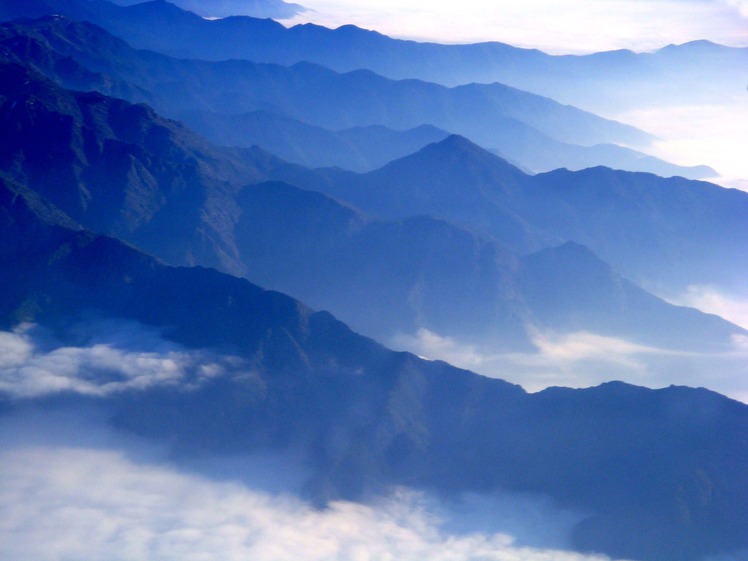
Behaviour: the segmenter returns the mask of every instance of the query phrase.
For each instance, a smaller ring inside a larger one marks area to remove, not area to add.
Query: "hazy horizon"
[[[628,49],[638,52],[651,51],[672,44],[680,44],[696,40],[707,40],[728,46],[748,47],[746,24],[748,17],[748,2],[741,0],[659,0],[652,2],[637,0],[577,0],[571,3],[561,3],[554,0],[538,0],[522,3],[505,1],[467,0],[458,4],[444,1],[425,2],[417,0],[394,1],[352,0],[309,0],[301,3],[308,10],[284,22],[287,26],[299,23],[314,23],[330,27],[352,24],[398,38],[443,43],[506,42],[518,47],[539,49],[552,54],[584,54],[609,50]]]
[[[652,2],[637,0],[580,0],[563,4],[554,0],[539,0],[523,3],[501,1],[469,0],[457,4],[449,2],[346,0],[310,0],[302,3],[309,10],[283,22],[287,26],[302,23],[313,23],[334,28],[348,23],[397,38],[445,43],[505,42],[518,47],[539,49],[551,54],[583,54],[620,49],[648,52],[670,45],[705,40],[732,47],[748,47],[748,0],[659,0]],[[648,151],[653,155],[680,165],[709,165],[721,174],[711,180],[726,187],[748,190],[748,164],[741,155],[742,147],[748,144],[748,92],[727,85],[723,102],[718,104],[690,105],[676,104],[644,111],[600,112],[595,108],[583,107],[599,114],[637,126],[657,136],[658,140]]]

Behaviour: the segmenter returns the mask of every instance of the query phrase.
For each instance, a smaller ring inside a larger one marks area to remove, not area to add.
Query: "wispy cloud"
[[[667,300],[675,304],[696,308],[704,312],[718,315],[748,330],[748,295],[742,296],[730,293],[716,286],[700,285],[690,285],[684,293],[671,297],[666,297]]]
[[[23,324],[11,332],[0,332],[0,391],[21,398],[36,397],[53,393],[70,392],[94,396],[103,396],[127,390],[144,390],[155,386],[178,385],[183,388],[196,387],[208,379],[241,369],[243,365],[240,359],[230,356],[220,356],[208,351],[186,349],[162,339],[156,331],[135,324],[122,322],[100,322],[94,325],[78,326],[78,330],[89,330],[97,336],[85,346],[56,345],[51,337],[35,325]]]
[[[460,342],[454,337],[440,335],[425,328],[419,328],[415,334],[397,334],[390,342],[392,347],[409,351],[427,360],[442,360],[466,369],[478,369],[492,360],[491,356],[479,351],[476,345]]]
[[[655,348],[633,343],[626,340],[587,332],[579,332],[559,334],[537,331],[532,335],[532,341],[538,351],[535,355],[519,354],[507,355],[515,357],[518,364],[524,361],[528,364],[542,365],[556,364],[568,367],[587,361],[601,361],[619,365],[629,368],[640,370],[644,366],[635,357],[650,354],[660,354],[664,352]]]
[[[748,343],[741,337],[734,337],[732,349],[723,353],[701,353],[669,350],[639,344],[623,339],[588,332],[556,333],[536,330],[531,333],[531,342],[535,348],[534,352],[512,353],[497,353],[492,351],[490,345],[478,346],[422,329],[412,335],[399,335],[390,342],[393,347],[409,351],[429,359],[440,359],[485,375],[504,379],[521,385],[529,391],[538,391],[551,386],[591,387],[614,379],[648,387],[659,388],[674,384],[708,388],[748,404]]]

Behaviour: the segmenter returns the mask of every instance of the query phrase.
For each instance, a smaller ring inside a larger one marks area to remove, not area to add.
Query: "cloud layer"
[[[647,151],[653,155],[681,165],[698,165],[708,163],[722,176],[714,179],[719,185],[748,191],[748,162],[744,156],[743,146],[748,145],[748,94],[745,89],[746,73],[736,72],[725,75],[721,93],[722,102],[718,104],[686,105],[669,105],[663,102],[660,107],[609,114],[608,116],[647,130],[659,138]],[[744,27],[748,28],[748,22],[743,22]]]
[[[401,490],[371,506],[339,501],[324,510],[316,510],[297,498],[254,491],[236,483],[220,482],[181,473],[166,465],[136,463],[115,450],[68,447],[19,447],[0,451],[0,561],[22,561],[60,559],[119,561],[133,559],[199,561],[218,559],[229,560],[286,561],[293,558],[308,561],[424,561],[589,561],[597,559],[568,552],[515,546],[510,536],[498,533],[449,534],[441,529],[438,515],[429,510],[429,503],[422,494]]]
[[[23,324],[11,332],[0,332],[0,390],[15,397],[28,398],[63,392],[72,392],[93,396],[103,396],[128,390],[145,390],[154,386],[173,385],[188,389],[196,387],[208,379],[241,369],[242,361],[235,357],[216,355],[207,351],[188,350],[162,339],[157,332],[135,324],[119,322],[97,322],[90,325],[80,325],[77,329],[95,333],[96,337],[86,336],[88,343],[84,346],[72,346],[55,343],[49,335],[34,325]]]

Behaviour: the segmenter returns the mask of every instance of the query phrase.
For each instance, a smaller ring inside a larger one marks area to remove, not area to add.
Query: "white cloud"
[[[727,5],[736,9],[740,16],[744,18],[748,18],[748,0],[722,0],[723,3]]]
[[[236,483],[218,482],[179,472],[166,465],[136,463],[117,451],[64,447],[7,448],[0,456],[0,561],[30,561],[62,559],[119,561],[134,559],[196,561],[219,559],[226,560],[286,561],[293,558],[308,561],[424,561],[580,561],[601,559],[569,552],[516,546],[509,535],[498,533],[449,534],[441,528],[438,514],[430,510],[432,503],[420,494],[402,489],[370,506],[348,502],[333,502],[326,510],[317,510],[297,498],[254,491]]]
[[[748,296],[740,296],[728,293],[718,287],[702,285],[690,285],[684,293],[666,299],[674,304],[696,308],[704,312],[718,315],[748,330]]]
[[[657,354],[663,352],[654,348],[629,342],[623,339],[609,337],[587,332],[579,332],[564,334],[555,334],[538,331],[532,336],[532,341],[538,351],[536,355],[515,355],[518,361],[526,360],[530,363],[573,365],[585,361],[601,361],[613,363],[635,369],[641,369],[643,365],[634,358],[638,355]]]
[[[533,330],[531,340],[536,349],[535,353],[487,353],[476,345],[458,342],[455,338],[441,335],[422,328],[414,335],[398,335],[392,341],[393,346],[406,349],[428,359],[440,359],[467,368],[479,369],[496,362],[510,361],[515,364],[535,367],[554,366],[566,369],[573,368],[580,363],[587,361],[599,361],[635,369],[640,369],[644,366],[636,360],[637,355],[668,353],[655,348],[637,344],[621,339],[585,332],[565,333],[561,334]]]
[[[587,332],[555,333],[536,330],[530,335],[535,351],[520,353],[496,353],[489,344],[482,346],[463,342],[422,329],[413,335],[400,335],[392,339],[391,346],[414,353],[429,359],[440,359],[485,375],[502,379],[519,384],[529,391],[539,391],[551,386],[563,386],[577,388],[589,387],[613,380],[618,380],[647,387],[658,388],[674,385],[705,387],[748,404],[748,343],[740,337],[734,338],[732,349],[722,353],[704,353],[677,351],[652,347],[617,338]]]
[[[659,138],[647,151],[653,155],[681,165],[695,165],[708,164],[722,176],[714,179],[719,184],[748,191],[748,160],[744,156],[744,148],[748,143],[748,94],[745,90],[747,77],[743,74],[736,72],[725,76],[722,86],[720,103],[693,105],[671,105],[664,99],[659,101],[660,107],[634,110],[606,115],[651,132]]]
[[[463,368],[475,370],[483,366],[486,362],[490,362],[491,357],[479,352],[476,346],[468,343],[458,342],[454,337],[443,336],[424,328],[420,328],[415,334],[398,334],[389,342],[393,348],[407,350],[427,360],[442,360]]]
[[[70,346],[55,344],[36,326],[25,324],[10,332],[0,332],[0,392],[5,392],[15,397],[27,398],[62,392],[72,392],[93,396],[102,396],[127,390],[144,390],[155,386],[178,385],[184,388],[195,387],[206,380],[223,374],[228,370],[241,370],[241,360],[230,356],[220,357],[207,351],[185,349],[160,338],[157,332],[132,323],[99,322],[92,326],[78,326],[78,330],[89,330],[97,336],[87,346]]]

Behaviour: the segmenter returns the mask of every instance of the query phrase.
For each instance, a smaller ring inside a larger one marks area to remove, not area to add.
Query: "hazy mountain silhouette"
[[[384,340],[398,333],[413,333],[420,328],[511,349],[529,349],[528,326],[543,329],[586,329],[659,346],[700,349],[724,347],[739,328],[694,312],[675,309],[648,295],[643,296],[612,273],[587,279],[585,262],[597,259],[583,254],[570,257],[564,282],[570,293],[585,279],[590,284],[584,308],[574,297],[543,305],[536,289],[527,303],[523,286],[537,287],[547,281],[547,271],[521,267],[519,255],[458,227],[429,217],[411,218],[416,214],[431,214],[476,229],[480,218],[488,239],[510,239],[515,249],[536,250],[559,242],[509,209],[514,198],[521,198],[529,176],[456,135],[364,177],[393,191],[374,195],[376,214],[388,214],[398,222],[372,220],[321,195],[278,184],[249,187],[284,166],[259,150],[240,151],[216,148],[179,124],[159,117],[151,109],[96,94],[65,91],[37,74],[14,65],[0,67],[0,83],[9,90],[2,104],[3,128],[19,132],[8,136],[0,147],[0,168],[11,178],[29,186],[85,226],[132,243],[171,263],[214,266],[300,297],[316,307],[329,309],[361,331]],[[460,171],[465,163],[474,173],[463,187]],[[405,177],[409,188],[398,188],[398,177]],[[361,306],[362,298],[377,306]]]
[[[61,17],[51,17],[33,22],[8,24],[3,27],[3,43],[16,58],[24,58],[38,70],[70,87],[79,87],[79,83],[67,83],[57,68],[48,64],[50,50],[91,72],[98,73],[129,86],[135,94],[129,101],[147,101],[167,116],[178,117],[188,111],[203,111],[233,114],[264,110],[330,130],[376,125],[402,130],[428,125],[464,135],[486,147],[500,150],[504,156],[533,171],[599,163],[600,150],[588,146],[604,143],[640,144],[649,142],[650,136],[635,128],[499,84],[465,86],[450,88],[413,80],[393,81],[364,70],[341,74],[305,62],[288,67],[239,61],[209,62],[175,59],[145,51],[137,51],[91,24],[74,22]],[[15,46],[23,42],[35,45],[19,54]],[[637,159],[628,154],[619,164],[634,165]],[[103,93],[120,95],[105,89]],[[127,96],[127,89],[119,88]]]
[[[373,171],[391,161],[415,152],[429,144],[446,138],[450,134],[433,126],[425,125],[405,131],[397,131],[381,126],[358,127],[336,131],[330,131],[265,111],[258,111],[239,115],[227,115],[211,113],[185,113],[179,118],[193,129],[221,145],[250,147],[258,145],[287,161],[309,167],[338,167],[357,172]]]
[[[664,179],[650,174],[621,172],[602,167],[571,173],[563,170],[534,177],[524,214],[533,222],[546,224],[549,229],[568,239],[573,239],[590,247],[599,255],[628,277],[653,286],[676,286],[683,289],[685,284],[714,284],[740,289],[746,282],[745,264],[748,260],[748,247],[741,242],[748,233],[748,193],[734,189],[727,189],[708,183],[675,178]]]
[[[712,184],[678,178],[664,179],[651,174],[616,171],[601,167],[574,172],[563,170],[530,176],[463,138],[451,137],[372,172],[360,175],[331,170],[306,171],[298,168],[278,168],[274,177],[308,188],[327,193],[383,218],[397,218],[419,214],[430,214],[464,225],[523,254],[548,244],[549,240],[574,241],[584,244],[626,276],[645,285],[685,289],[687,285],[712,283],[738,288],[746,284],[744,263],[748,262],[748,248],[742,242],[748,235],[748,195],[741,191],[722,188]]]
[[[219,18],[234,16],[250,16],[256,18],[286,19],[307,10],[299,4],[289,3],[280,0],[175,0],[173,4],[204,17]],[[113,0],[115,4],[126,6],[142,3],[141,0]]]
[[[511,201],[522,197],[530,177],[504,160],[478,147],[463,137],[453,135],[442,141],[429,145],[416,153],[392,162],[378,170],[365,174],[354,174],[336,170],[317,170],[313,172],[293,166],[281,167],[272,172],[277,178],[325,193],[350,203],[370,214],[387,219],[402,219],[410,216],[427,214],[475,229],[519,252],[526,253],[559,243],[563,240],[550,234],[541,226],[532,225],[513,211]]]
[[[228,374],[189,391],[170,386],[106,397],[117,426],[172,443],[182,456],[294,447],[312,473],[306,489],[320,500],[338,497],[358,499],[396,483],[446,492],[509,490],[549,494],[562,507],[580,509],[590,514],[575,528],[574,545],[579,549],[644,560],[697,559],[746,546],[745,478],[748,453],[743,436],[748,428],[748,407],[707,391],[674,387],[656,391],[615,383],[587,390],[552,389],[528,395],[518,387],[403,353],[395,353],[353,333],[327,313],[312,311],[292,299],[211,270],[168,267],[115,240],[70,227],[70,220],[23,188],[0,181],[0,257],[3,267],[0,316],[4,328],[29,319],[51,328],[68,344],[83,344],[67,326],[91,312],[163,328],[167,337],[190,347],[233,353],[254,362],[254,378]],[[5,413],[15,405],[1,397]]]
[[[454,225],[425,215],[393,221],[374,220],[321,194],[278,183],[267,183],[245,188],[238,197],[241,214],[235,229],[235,243],[249,276],[261,283],[298,296],[315,307],[329,309],[358,330],[386,341],[397,333],[414,333],[421,328],[477,344],[489,345],[495,350],[531,350],[530,337],[532,330],[566,333],[583,331],[622,338],[655,347],[697,351],[728,350],[733,335],[745,333],[742,329],[692,309],[671,306],[620,277],[589,250],[573,242],[524,257]]]
[[[331,131],[265,111],[239,114],[222,114],[211,112],[186,112],[179,115],[179,119],[220,145],[251,147],[257,144],[288,161],[310,167],[338,167],[357,172],[371,171],[393,160],[410,154],[430,143],[443,139],[450,134],[428,124],[405,131],[395,131],[386,127],[376,125]],[[650,172],[664,177],[679,176],[695,179],[716,177],[719,173],[707,166],[678,166],[634,150],[613,144],[598,144],[593,146],[557,145],[554,153],[538,154],[534,159],[534,165],[544,168],[552,168],[562,163],[567,169],[577,170],[602,165],[617,169]],[[499,157],[504,155],[498,150],[493,150]]]
[[[175,267],[163,263],[210,265],[315,298],[349,312],[372,330],[427,328],[501,338],[513,350],[527,344],[527,325],[563,331],[587,330],[671,348],[723,351],[729,336],[746,332],[718,318],[663,303],[616,273],[671,282],[740,281],[745,260],[746,194],[703,183],[597,169],[530,176],[461,137],[451,136],[367,174],[289,165],[260,149],[220,148],[150,108],[103,95],[112,94],[170,111],[271,111],[296,128],[319,106],[320,127],[347,129],[368,113],[354,101],[406,114],[415,108],[387,96],[435,96],[442,105],[422,115],[471,106],[476,128],[485,107],[508,106],[500,120],[516,142],[552,148],[535,126],[568,126],[564,134],[598,135],[608,124],[504,87],[450,90],[414,81],[394,83],[366,72],[342,76],[308,63],[290,69],[235,61],[211,64],[136,51],[94,26],[58,17],[0,27],[0,326],[4,331],[33,322],[69,350],[94,344],[79,326],[93,316],[158,332],[166,342],[224,360],[224,373],[189,383],[155,385],[94,398],[63,390],[38,400],[16,396],[11,387],[29,382],[23,368],[3,379],[0,416],[25,408],[106,406],[108,423],[169,446],[174,460],[290,450],[308,473],[304,491],[320,505],[336,497],[362,501],[401,485],[448,496],[502,492],[539,494],[585,517],[574,527],[573,549],[644,561],[704,561],[748,550],[748,406],[706,390],[679,387],[651,390],[616,382],[584,390],[552,388],[531,395],[515,385],[386,348],[355,333],[329,313],[313,310],[293,298],[211,269]],[[189,34],[205,21],[160,1],[125,9],[102,1],[0,1],[0,16],[54,9],[140,31],[143,39],[168,39],[175,21]],[[517,96],[540,114],[521,124],[510,111]],[[330,83],[340,98],[321,88],[317,98],[307,89]],[[281,177],[322,193],[267,180]],[[247,20],[232,17],[222,25],[243,27]],[[339,134],[356,143],[357,128]],[[138,332],[128,344],[138,351]],[[300,28],[326,36],[328,30]]]
[[[519,255],[561,243],[565,238],[549,229],[552,220],[532,222],[513,209],[524,208],[534,179],[462,138],[453,136],[367,175],[331,172],[347,190],[366,196],[353,202],[385,220],[374,220],[325,196],[276,183],[244,188],[290,167],[258,150],[219,149],[175,122],[161,118],[147,107],[90,93],[75,93],[59,88],[39,75],[12,64],[0,67],[0,81],[8,90],[2,105],[2,126],[18,133],[6,136],[0,148],[0,168],[11,179],[26,184],[86,227],[126,240],[173,264],[198,264],[237,274],[302,298],[315,307],[331,310],[358,330],[382,340],[423,329],[507,350],[531,349],[529,329],[593,331],[650,345],[693,350],[725,349],[740,328],[693,311],[674,308],[622,280],[588,252],[564,253],[556,274],[531,259],[526,264]],[[550,279],[564,279],[544,300],[541,287]],[[580,301],[574,291],[585,282],[587,287]],[[377,305],[362,306],[362,299]]]
[[[394,79],[415,78],[451,86],[475,82],[484,83],[500,82],[596,111],[615,111],[676,103],[707,103],[724,99],[725,83],[734,92],[742,91],[746,85],[740,70],[748,64],[748,48],[728,48],[704,40],[669,46],[650,53],[635,53],[626,49],[585,55],[549,55],[535,49],[522,49],[498,42],[463,45],[444,45],[393,39],[379,33],[347,25],[334,30],[310,24],[298,25],[288,29],[275,22],[245,17],[214,21],[204,20],[160,0],[126,8],[112,9],[111,4],[102,2],[89,6],[82,0],[4,0],[3,18],[61,13],[95,22],[138,47],[191,58],[219,60],[238,58],[289,65],[302,61],[311,61],[342,72],[365,68]]]

